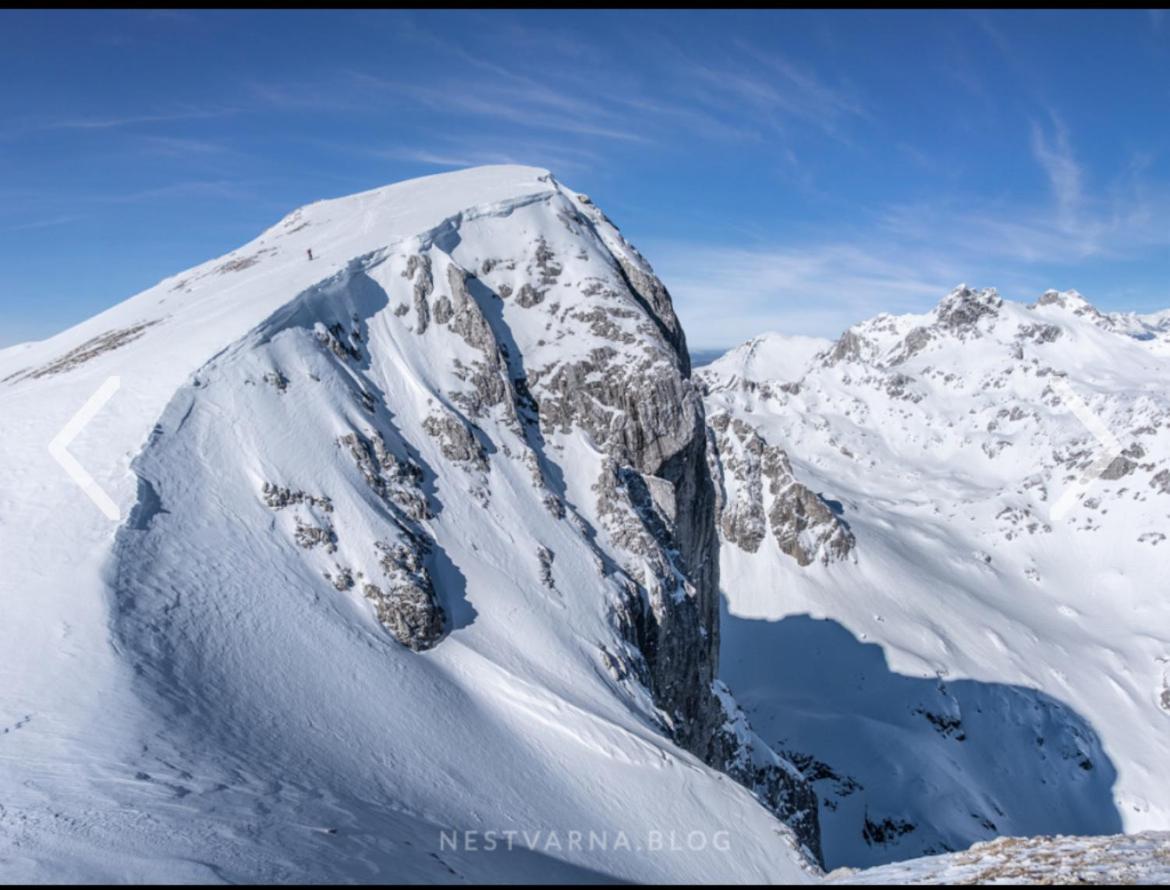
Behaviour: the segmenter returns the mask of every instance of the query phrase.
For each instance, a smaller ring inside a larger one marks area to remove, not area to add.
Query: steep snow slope
[[[852,328],[797,373],[770,380],[733,356],[703,371],[714,467],[721,476],[722,585],[726,595],[721,672],[765,740],[797,761],[819,791],[826,866],[863,866],[956,849],[1000,835],[1091,834],[1166,828],[1170,822],[1170,607],[1165,574],[1170,513],[1170,336],[1155,319],[1101,314],[1076,293],[1048,292],[1030,307],[961,286],[925,316],[878,317]],[[1124,454],[1106,452],[1070,408],[1079,397],[1117,438]],[[1073,488],[1088,470],[1105,472],[1084,490]]]
[[[758,740],[714,673],[719,642],[717,544],[701,402],[690,380],[685,341],[662,284],[598,209],[539,170],[500,166],[429,178],[300,209],[242,249],[168,280],[54,339],[0,351],[4,460],[0,462],[0,758],[0,862],[5,880],[807,880],[815,873],[780,814],[816,849],[816,806],[799,775]],[[70,448],[120,508],[121,520],[108,521],[50,458],[45,445],[110,375],[122,386]],[[443,843],[440,831],[480,832]]]

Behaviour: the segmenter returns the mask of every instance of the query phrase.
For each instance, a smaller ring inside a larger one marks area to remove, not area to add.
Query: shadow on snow
[[[1111,792],[1117,773],[1092,726],[1068,706],[1037,690],[1007,684],[902,675],[891,670],[881,646],[860,640],[840,623],[800,614],[773,621],[747,619],[730,614],[723,602],[721,675],[747,711],[756,731],[779,751],[786,753],[814,783],[820,802],[826,867],[863,867],[953,850],[998,836],[1054,834],[1096,835],[1122,832],[1122,822]]]

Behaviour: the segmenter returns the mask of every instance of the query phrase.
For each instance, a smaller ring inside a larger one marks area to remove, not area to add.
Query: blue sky
[[[1076,288],[1103,308],[1148,311],[1170,306],[1170,16],[1153,12],[738,12],[732,13],[424,12],[6,12],[0,12],[0,302],[0,346],[50,335],[181,270],[237,247],[302,203],[469,165],[506,162],[547,166],[564,182],[591,195],[650,259],[673,293],[693,348],[727,347],[765,329],[830,336],[877,311],[923,311],[960,280],[1029,301],[1047,287]]]

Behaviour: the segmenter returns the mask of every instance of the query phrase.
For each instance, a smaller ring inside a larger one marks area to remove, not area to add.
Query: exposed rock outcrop
[[[938,326],[944,330],[962,336],[972,331],[982,319],[995,316],[1004,302],[993,288],[974,290],[964,285],[957,288],[941,301],[934,310]]]
[[[380,542],[376,545],[381,555],[380,564],[386,578],[385,587],[371,583],[364,584],[363,593],[373,603],[378,620],[404,645],[417,652],[431,648],[441,638],[444,627],[444,612],[439,603],[429,574],[423,561],[429,550],[424,538],[416,537],[406,542]]]
[[[760,548],[769,527],[779,549],[804,567],[818,560],[825,564],[848,557],[855,547],[854,535],[822,498],[797,480],[785,450],[767,443],[745,420],[718,413],[710,419],[711,465],[723,473],[724,498],[719,511],[720,528],[725,538],[747,552],[754,553]]]
[[[433,290],[433,279],[429,257],[417,255],[412,255],[408,261],[404,276],[413,280],[413,301],[417,322],[416,330],[420,334],[425,333],[430,321],[430,309],[429,298]]]
[[[440,442],[444,458],[471,469],[486,471],[489,467],[483,448],[469,427],[458,416],[448,413],[430,415],[423,422],[423,429]]]

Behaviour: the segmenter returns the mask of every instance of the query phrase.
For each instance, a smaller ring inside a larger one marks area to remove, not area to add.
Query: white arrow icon
[[[105,405],[120,387],[120,377],[110,376],[61,430],[48,445],[48,452],[108,518],[114,521],[120,521],[120,512],[118,507],[93,478],[67,450],[68,446]]]
[[[1054,378],[1050,385],[1075,417],[1089,430],[1105,450],[1098,459],[1093,462],[1077,481],[1066,489],[1052,507],[1050,513],[1053,519],[1062,520],[1069,514],[1079,499],[1106,470],[1115,458],[1121,455],[1122,445],[1116,437],[1073,390],[1064,378]]]

